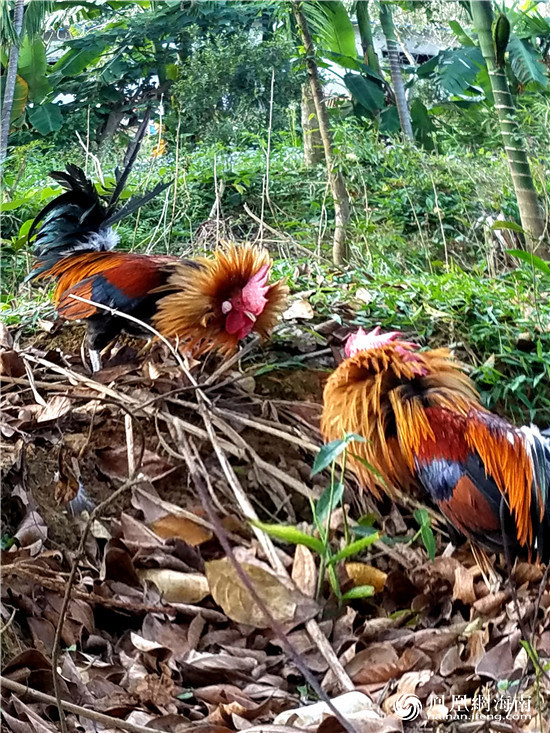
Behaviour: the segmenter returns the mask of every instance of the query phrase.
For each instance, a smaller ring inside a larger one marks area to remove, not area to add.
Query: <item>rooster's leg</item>
[[[92,374],[100,371],[102,367],[101,354],[107,346],[120,331],[114,325],[117,321],[112,317],[101,314],[100,316],[92,316],[87,319],[87,329],[86,344],[89,352]]]
[[[100,371],[102,367],[101,362],[101,358],[99,350],[90,349],[89,352],[90,360],[93,374]]]

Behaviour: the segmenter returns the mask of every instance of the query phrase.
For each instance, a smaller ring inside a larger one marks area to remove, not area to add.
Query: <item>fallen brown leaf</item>
[[[42,409],[36,416],[36,422],[41,423],[53,420],[57,420],[69,412],[72,406],[72,402],[67,396],[57,395],[50,399]]]
[[[293,302],[290,306],[283,314],[283,320],[302,319],[312,319],[314,316],[314,310],[308,300],[302,298]]]
[[[476,595],[474,589],[474,578],[472,573],[468,569],[461,565],[459,565],[455,570],[454,576],[453,595],[453,599],[462,601],[464,603],[470,605],[476,601]]]
[[[309,548],[299,544],[296,547],[291,576],[293,581],[298,589],[306,596],[313,598],[315,594],[317,582],[317,570],[315,560],[313,554]]]
[[[213,535],[211,531],[187,518],[174,515],[166,515],[150,524],[150,528],[160,537],[164,539],[176,537],[183,540],[192,546],[198,546],[212,539]]]
[[[508,679],[514,669],[514,657],[518,648],[521,633],[518,629],[515,633],[503,639],[498,644],[488,651],[484,655],[475,666],[476,673],[484,677],[488,677],[498,682],[499,680]]]
[[[212,596],[227,616],[237,622],[260,628],[268,627],[270,623],[243,582],[228,558],[206,563],[206,574]],[[257,593],[275,619],[280,623],[286,624],[294,621],[298,604],[306,599],[297,591],[289,590],[276,575],[260,566],[242,562],[241,567],[251,580]]]
[[[158,568],[142,570],[137,571],[139,578],[143,581],[148,581],[153,583],[162,594],[166,601],[176,603],[187,603],[191,604],[198,603],[208,595],[210,591],[207,579],[204,575],[192,573],[185,573],[168,569]]]
[[[400,657],[391,644],[386,642],[372,644],[366,649],[358,653],[354,659],[346,666],[346,670],[355,684],[362,685],[385,682],[400,677],[404,673],[416,667],[425,668],[429,666],[430,661],[427,655],[417,649],[407,648]]]
[[[22,360],[18,353],[12,350],[2,350],[0,353],[0,374],[4,376],[17,377],[22,377],[25,373],[25,368]]]

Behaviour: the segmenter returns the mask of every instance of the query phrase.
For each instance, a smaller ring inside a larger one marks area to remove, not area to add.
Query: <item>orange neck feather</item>
[[[473,406],[481,410],[476,390],[466,375],[460,372],[447,349],[418,352],[405,349],[397,343],[390,343],[368,352],[360,352],[344,361],[328,379],[325,389],[321,430],[325,441],[340,439],[347,433],[356,433],[365,437],[366,443],[353,443],[350,452],[374,467],[382,477],[382,482],[361,462],[350,457],[350,461],[365,487],[376,495],[381,495],[376,484],[386,483],[385,490],[391,492],[393,485],[404,488],[413,483],[414,457],[422,440],[431,436],[431,429],[423,406],[424,401],[433,406],[451,408],[466,415]],[[409,395],[403,400],[403,391],[407,389],[407,384],[420,377],[423,384],[423,400]],[[390,422],[395,425],[396,437],[388,437],[387,431]]]

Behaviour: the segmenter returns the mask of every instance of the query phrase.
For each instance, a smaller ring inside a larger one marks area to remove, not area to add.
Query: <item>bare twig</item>
[[[243,347],[234,355],[220,365],[204,383],[202,386],[205,387],[209,386],[215,383],[218,378],[257,346],[259,342],[259,337],[255,336],[247,345]]]
[[[283,439],[315,454],[319,452],[320,447],[304,438],[296,436],[284,430],[272,427],[259,420],[254,420],[244,416],[236,412],[222,408],[214,407],[212,411],[217,415],[223,416],[230,420],[233,420],[241,424]]]
[[[60,712],[63,711],[63,720],[65,720],[64,710],[65,711],[78,715],[103,725],[112,730],[123,730],[132,733],[150,733],[155,730],[158,733],[169,733],[156,727],[154,728],[133,723],[109,716],[69,702],[64,700],[58,700],[52,696],[14,681],[6,677],[2,676],[0,680],[1,687],[10,691],[21,697],[26,696],[38,701],[51,705],[57,705]],[[192,733],[193,728],[189,728],[189,733]]]
[[[58,662],[61,636],[64,623],[71,597],[71,592],[75,579],[79,562],[85,551],[85,546],[89,531],[93,523],[101,513],[130,487],[145,480],[142,476],[131,474],[125,483],[92,511],[84,528],[72,565],[65,591],[54,638],[52,652],[53,686],[59,714],[59,720],[62,733],[68,733],[67,724],[62,704],[58,673]],[[142,436],[140,454],[137,464],[138,469],[143,461],[145,447],[145,441]]]
[[[46,406],[46,402],[42,396],[38,393],[34,379],[34,376],[32,372],[28,363],[24,362],[25,371],[26,371],[30,388],[37,403],[44,407]]]
[[[9,628],[13,622],[16,614],[17,609],[13,608],[12,612],[9,619],[8,620],[0,629],[0,634],[2,634],[6,632]]]
[[[216,528],[216,534],[227,556],[233,565],[239,578],[250,593],[289,655],[300,670],[307,682],[322,700],[326,703],[341,725],[349,733],[357,733],[355,727],[349,723],[335,707],[312,674],[299,653],[290,642],[283,628],[273,617],[263,600],[258,594],[250,578],[236,558],[226,533],[218,518],[212,510],[205,488],[203,475],[206,469],[199,471],[196,460],[192,455],[185,441],[182,447],[184,457],[188,464],[190,474],[198,491],[203,506],[213,524]],[[282,568],[282,573],[284,577],[288,576],[274,548],[267,557],[273,557],[276,568]],[[223,467],[228,464],[222,453],[217,451],[218,458],[223,457],[219,464]],[[272,544],[267,535],[261,545]],[[206,414],[205,424],[208,428],[209,419]],[[244,496],[244,502],[249,505],[248,499]],[[230,471],[225,475],[230,481]],[[255,515],[250,505],[251,516]],[[209,430],[214,436],[212,425]],[[199,408],[204,411],[203,403]],[[243,492],[239,486],[239,494]],[[216,449],[215,442],[212,446]]]
[[[127,613],[140,614],[156,613],[174,617],[179,614],[192,617],[200,615],[205,619],[214,623],[222,623],[226,621],[226,617],[220,612],[201,606],[174,602],[167,605],[157,605],[140,603],[135,601],[130,602],[114,598],[108,598],[86,590],[85,591],[73,586],[72,593],[72,598],[85,601],[88,605],[120,610]],[[65,589],[65,581],[47,577],[43,572],[39,574],[24,566],[20,563],[12,563],[7,565],[3,564],[1,570],[2,578],[13,577],[23,578],[41,587],[60,593]]]
[[[132,416],[127,412],[125,415],[125,426],[127,449],[128,472],[130,476],[134,476],[136,469],[135,462],[135,458],[133,424]]]

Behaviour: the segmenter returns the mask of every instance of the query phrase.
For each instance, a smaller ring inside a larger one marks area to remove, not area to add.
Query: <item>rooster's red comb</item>
[[[349,358],[354,356],[358,353],[380,348],[390,343],[399,343],[400,347],[411,349],[418,349],[417,345],[411,342],[401,340],[401,332],[397,331],[393,331],[385,333],[381,333],[381,327],[377,326],[371,332],[367,333],[361,326],[356,333],[350,334],[346,342],[345,349],[345,356]]]

